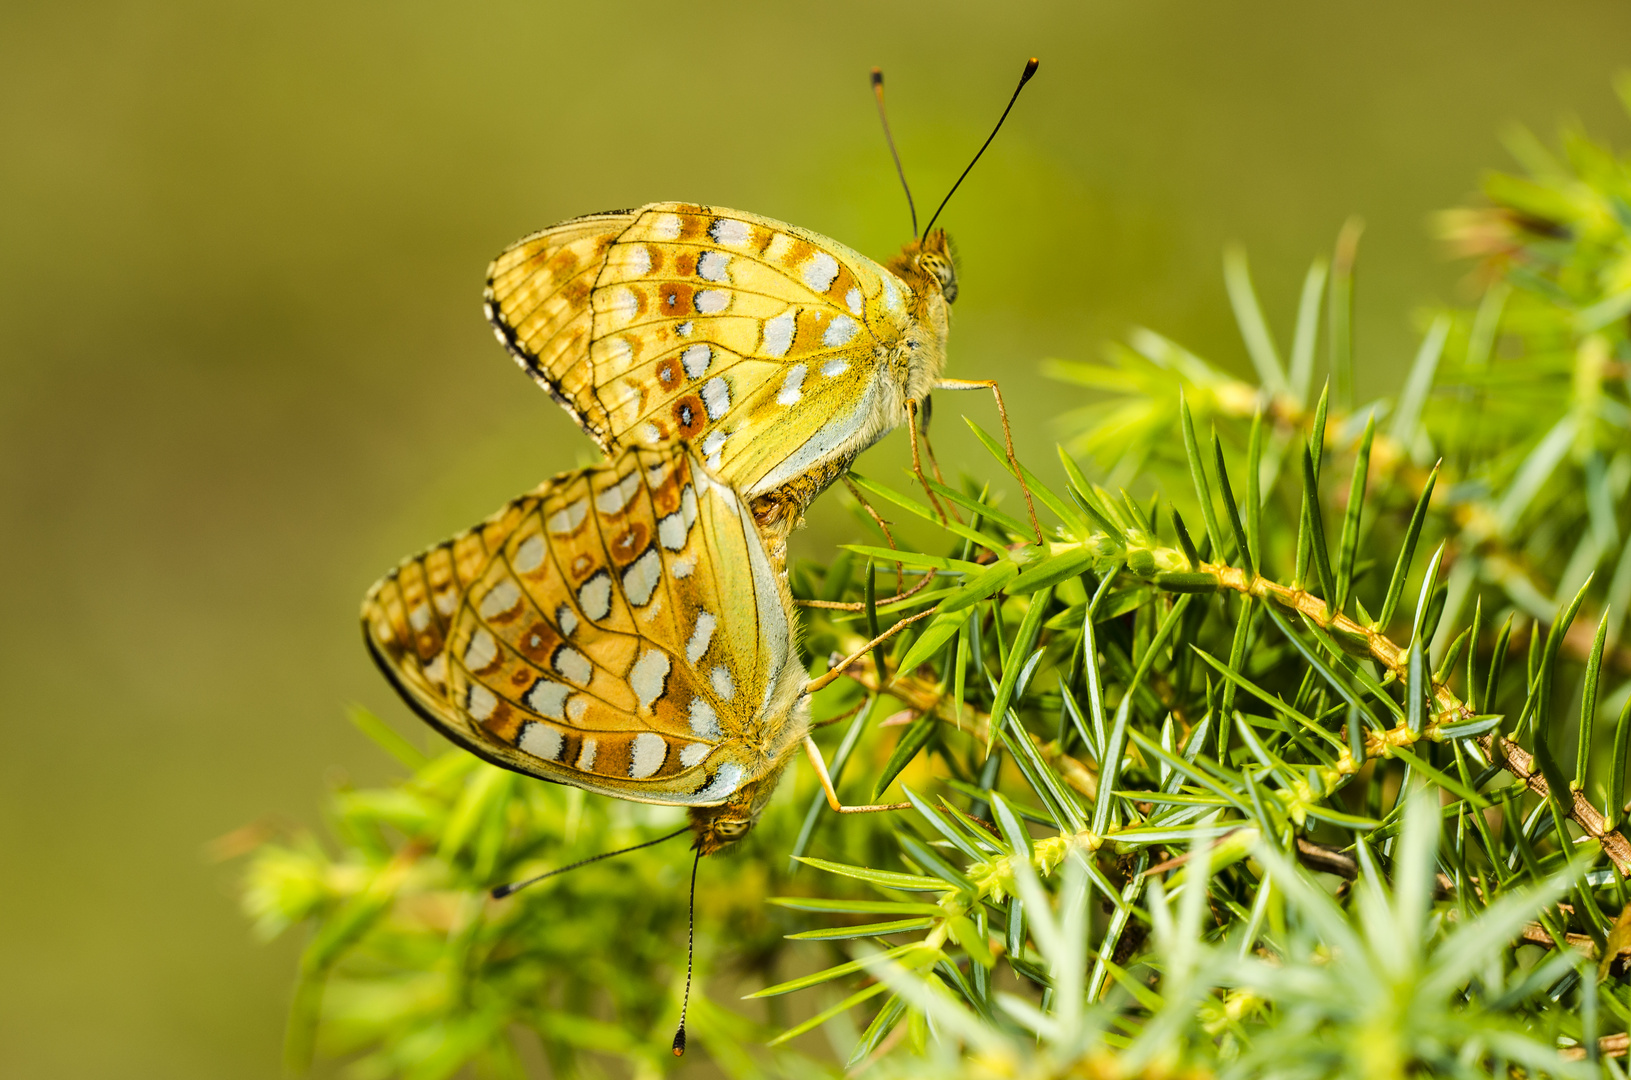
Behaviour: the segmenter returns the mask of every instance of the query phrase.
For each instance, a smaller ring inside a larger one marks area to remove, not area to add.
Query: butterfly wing
[[[434,727],[485,759],[520,772],[628,799],[682,805],[717,805],[753,776],[765,730],[786,722],[806,677],[794,651],[791,597],[771,566],[746,507],[681,445],[660,452],[631,449],[605,465],[557,477],[510,504],[482,525],[405,562],[371,589],[362,607],[365,633],[376,659],[401,692]]]
[[[531,376],[543,386],[605,450],[609,448],[605,411],[596,405],[592,375],[589,366],[589,345],[592,328],[591,294],[613,242],[634,222],[637,211],[611,211],[573,219],[527,236],[504,251],[489,267],[485,310],[498,338]]]
[[[499,257],[490,273],[486,308],[502,339],[605,446],[659,446],[681,437],[698,446],[708,467],[752,500],[814,473],[827,481],[904,416],[899,372],[889,371],[914,342],[913,291],[893,272],[832,240],[758,215],[692,204],[660,202],[620,215],[576,219],[524,241]],[[583,260],[601,252],[591,285]]]

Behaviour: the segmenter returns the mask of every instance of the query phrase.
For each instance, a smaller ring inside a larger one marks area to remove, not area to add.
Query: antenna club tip
[[[491,898],[497,900],[503,899],[510,895],[515,889],[513,883],[493,887],[490,891]]]
[[[677,1057],[683,1056],[686,1048],[686,1032],[683,1023],[677,1030],[672,1045],[672,1054]]]
[[[875,66],[871,69],[870,76],[871,85],[875,87],[881,86],[883,82],[883,74],[880,68]]]
[[[1022,81],[1028,80],[1035,74],[1039,67],[1039,59],[1035,57],[1031,57],[1026,64],[1022,77]]]

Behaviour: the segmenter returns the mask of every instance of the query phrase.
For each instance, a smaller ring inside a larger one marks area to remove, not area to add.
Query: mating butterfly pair
[[[501,340],[612,457],[607,463],[555,477],[482,524],[406,562],[372,588],[364,604],[365,633],[377,661],[417,711],[446,736],[497,765],[624,799],[689,806],[699,852],[707,854],[743,836],[764,808],[789,757],[806,743],[809,684],[795,647],[796,615],[782,567],[784,537],[812,500],[937,384],[956,284],[943,232],[933,232],[884,266],[812,233],[750,214],[688,204],[656,204],[639,210],[575,219],[526,238],[498,257],[490,272],[486,309]]]
[[[573,219],[525,238],[498,256],[489,270],[484,309],[504,345],[608,454],[606,463],[554,477],[477,526],[401,564],[369,590],[361,614],[370,651],[401,694],[438,731],[494,765],[613,797],[687,807],[698,858],[741,839],[761,814],[792,754],[804,747],[835,811],[890,809],[841,805],[809,731],[809,696],[849,663],[811,681],[798,657],[796,615],[784,572],[785,539],[812,501],[865,449],[903,422],[909,426],[917,475],[917,413],[933,389],[990,388],[1009,431],[995,383],[942,380],[950,306],[958,292],[948,239],[933,223],[894,258],[883,266],[825,237],[756,215],[686,203],[662,203]],[[1038,64],[1030,60],[997,129]],[[683,1003],[674,1053],[686,1046]],[[881,75],[872,80],[882,115]]]
[[[689,807],[699,855],[745,836],[765,806],[790,756],[804,745],[836,810],[841,807],[807,728],[809,684],[795,647],[796,617],[783,570],[785,537],[809,505],[865,448],[902,423],[909,424],[917,468],[916,412],[932,390],[996,386],[941,379],[956,278],[946,233],[928,228],[885,265],[820,235],[757,215],[687,203],[662,203],[573,219],[526,237],[498,256],[489,270],[484,309],[504,345],[610,456],[606,464],[557,476],[481,525],[404,563],[370,590],[362,611],[370,650],[404,697],[442,734],[497,765],[617,797]],[[1030,60],[1002,119],[1038,66]],[[881,75],[872,81],[882,111]]]

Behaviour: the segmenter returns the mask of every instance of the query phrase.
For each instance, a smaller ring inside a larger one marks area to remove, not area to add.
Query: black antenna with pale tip
[[[871,72],[870,80],[876,101],[879,114],[889,148],[907,199],[912,223],[912,235],[917,235],[917,219],[914,202],[907,181],[902,163],[888,122],[884,104],[883,75],[880,68],[874,67]]]
[[[672,1045],[672,1052],[677,1057],[683,1055],[686,1047],[686,1017],[692,980],[694,955],[695,889],[701,853],[699,849],[693,863],[688,908],[687,979],[682,1004],[681,1017]]]
[[[547,878],[565,873],[591,863],[624,854],[661,843],[691,831],[691,827],[688,825],[676,831],[654,839],[622,849],[596,855],[558,869],[547,872],[519,882],[514,882],[494,887],[491,891],[492,899],[502,899]]]
[[[1039,66],[1039,60],[1033,57],[1028,60],[1015,91],[993,130],[974,157],[947,194],[924,230],[919,240],[920,244],[927,236],[941,212],[957,189],[994,139],[1017,99],[1022,89],[1036,72]]]

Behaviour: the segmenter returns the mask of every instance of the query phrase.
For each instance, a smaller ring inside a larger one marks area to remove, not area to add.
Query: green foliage
[[[699,977],[691,1018],[697,1043],[726,1074],[926,1076],[1620,1076],[1631,998],[1616,965],[1631,846],[1619,832],[1631,723],[1622,632],[1631,583],[1631,164],[1572,134],[1562,161],[1522,143],[1528,178],[1491,177],[1488,207],[1446,216],[1444,226],[1488,282],[1475,308],[1429,312],[1413,367],[1392,399],[1355,406],[1350,312],[1357,228],[1309,270],[1283,360],[1240,254],[1226,259],[1226,282],[1258,380],[1249,384],[1152,331],[1137,331],[1098,364],[1056,363],[1053,371],[1102,395],[1063,422],[1102,483],[1066,453],[1063,487],[1026,473],[1047,538],[991,497],[988,479],[1007,467],[1001,441],[975,428],[993,461],[932,490],[959,518],[945,524],[917,492],[856,476],[857,491],[894,519],[936,522],[929,544],[887,538],[859,513],[867,540],[790,572],[813,671],[902,616],[928,616],[850,666],[814,703],[836,782],[856,801],[898,791],[913,811],[833,820],[807,775],[791,781],[741,853],[705,863],[698,884]],[[659,835],[680,817],[518,779],[453,752],[428,761],[372,719],[365,726],[412,771],[400,784],[333,795],[331,849],[308,837],[262,848],[251,867],[245,905],[265,932],[309,928],[291,1030],[291,1058],[305,1061],[313,1036],[365,1076],[524,1075],[524,1056],[538,1052],[563,1076],[618,1058],[642,1076],[663,1070],[682,983],[686,857],[661,845],[576,871],[503,902],[485,897],[490,885]],[[843,1066],[786,1046],[825,1028]],[[1330,390],[1315,384],[1323,323]],[[722,1004],[730,983],[753,1000]]]

